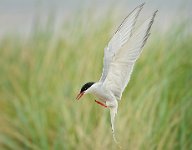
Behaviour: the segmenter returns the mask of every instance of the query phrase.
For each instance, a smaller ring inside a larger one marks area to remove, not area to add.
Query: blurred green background
[[[87,95],[80,101],[76,101],[75,98],[83,84],[88,81],[97,81],[100,77],[103,65],[103,50],[109,40],[124,17],[142,1],[135,1],[112,1],[106,0],[105,2],[97,0],[91,1],[86,0],[80,1],[58,0],[54,1],[22,0],[1,0],[0,5],[0,150],[18,150],[22,149],[29,150],[49,150],[92,149],[96,150],[105,149],[120,149],[113,141],[111,133],[109,111],[95,104],[92,96]],[[140,16],[138,25],[150,16],[154,10],[158,9],[159,11],[151,30],[151,35],[140,58],[136,64],[130,81],[119,104],[118,114],[116,118],[116,135],[122,148],[126,150],[192,150],[192,68],[192,14],[190,1],[157,1],[148,0]]]

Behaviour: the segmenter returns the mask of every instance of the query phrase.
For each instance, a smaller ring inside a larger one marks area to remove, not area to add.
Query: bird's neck
[[[96,90],[97,92],[100,87],[101,87],[101,83],[97,82],[95,82],[86,92],[86,93],[95,94]]]

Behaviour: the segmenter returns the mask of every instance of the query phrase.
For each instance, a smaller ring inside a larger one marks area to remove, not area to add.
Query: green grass
[[[82,84],[88,81],[97,81],[100,77],[102,67],[103,49],[114,31],[113,19],[109,19],[106,15],[98,21],[91,20],[87,25],[86,19],[82,19],[76,20],[72,18],[64,23],[59,32],[54,32],[50,23],[46,28],[35,27],[29,38],[24,39],[17,35],[8,36],[1,39],[0,44],[0,149],[33,149],[37,150],[58,149],[93,149],[97,150],[102,149],[118,149],[118,147],[114,142],[111,133],[109,111],[95,104],[92,97],[87,95],[82,100],[77,102],[75,98]],[[188,32],[189,25],[185,24],[172,28],[163,33],[159,32],[153,28],[151,36],[143,52],[134,69],[131,80],[123,95],[122,100],[119,105],[118,114],[116,120],[116,131],[117,137],[123,149],[140,150],[187,150],[192,149],[192,94],[191,90],[192,82],[192,33]]]

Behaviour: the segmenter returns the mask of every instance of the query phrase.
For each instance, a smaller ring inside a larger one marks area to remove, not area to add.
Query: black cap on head
[[[89,82],[85,84],[82,86],[82,87],[80,92],[84,92],[85,91],[92,86],[95,82]]]

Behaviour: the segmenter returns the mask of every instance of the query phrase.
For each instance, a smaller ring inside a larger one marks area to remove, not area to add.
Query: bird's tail
[[[115,122],[115,117],[117,113],[117,107],[111,107],[110,110],[111,124],[112,133],[113,137],[115,143],[119,143],[118,142],[115,136],[115,130],[114,126]]]
[[[117,113],[117,107],[112,107],[114,108],[110,108],[111,124],[112,132],[114,143],[115,141],[115,145],[116,143],[120,150],[121,148],[122,150],[122,146],[121,146],[119,141],[116,139],[115,132],[114,124],[115,122],[115,117]]]

